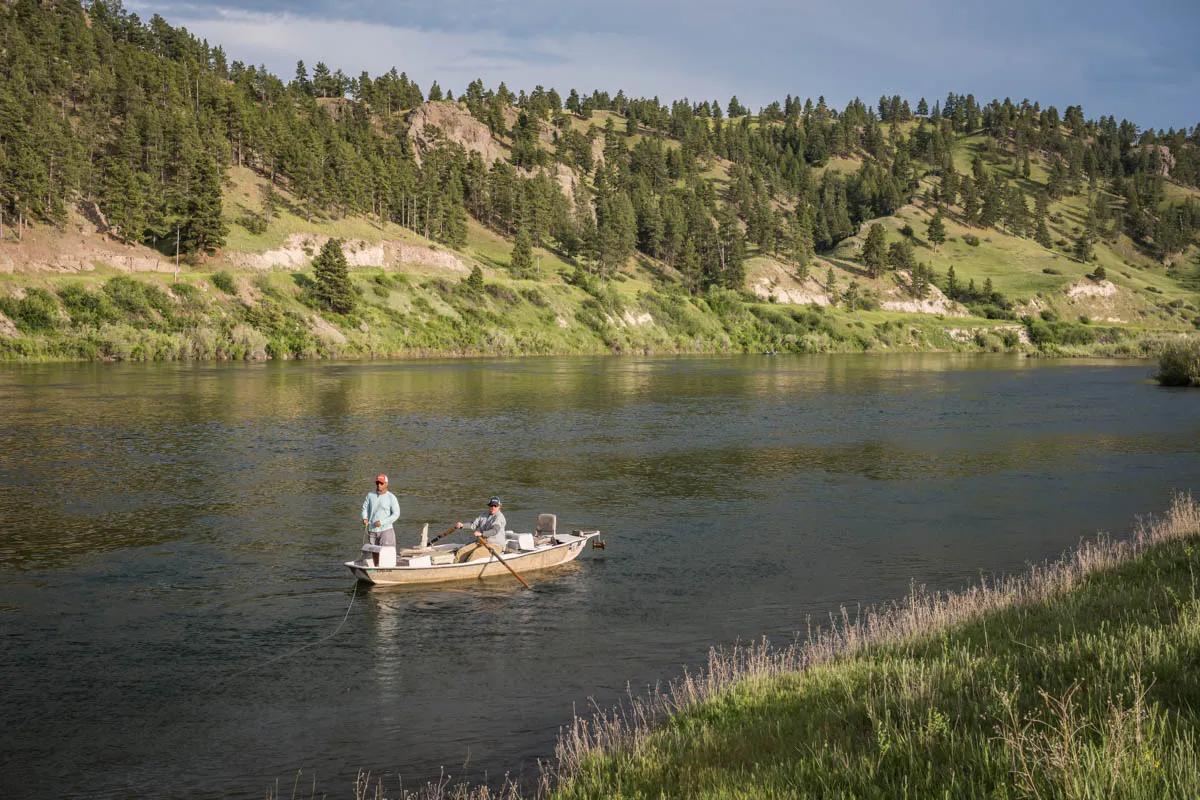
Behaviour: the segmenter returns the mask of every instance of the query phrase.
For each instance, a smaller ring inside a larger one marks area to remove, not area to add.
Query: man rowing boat
[[[491,554],[483,543],[484,539],[498,552],[502,552],[505,542],[506,520],[501,510],[502,503],[499,497],[493,496],[488,503],[488,512],[479,516],[469,524],[477,541],[464,546],[457,551],[456,562],[465,562],[489,558]],[[460,521],[455,524],[456,529],[467,527]]]

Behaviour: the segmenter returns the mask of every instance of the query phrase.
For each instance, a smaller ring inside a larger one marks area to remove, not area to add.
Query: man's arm
[[[369,522],[369,516],[370,496],[368,493],[364,498],[361,514],[364,522]]]
[[[388,515],[382,526],[384,529],[393,527],[394,523],[400,518],[400,511],[397,498],[389,492],[389,505],[390,507]]]

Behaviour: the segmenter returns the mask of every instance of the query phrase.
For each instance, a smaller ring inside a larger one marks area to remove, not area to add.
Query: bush
[[[1088,277],[1095,281],[1102,281],[1106,279],[1106,271],[1104,267],[1100,265],[1097,265]]]
[[[1146,288],[1147,291],[1158,294],[1162,294],[1162,290],[1157,287],[1148,285]]]
[[[499,301],[510,304],[517,302],[518,296],[510,289],[500,284],[487,284],[485,288],[487,294]]]
[[[900,228],[900,232],[903,236],[908,237],[914,237],[914,230],[910,224],[906,224]]]
[[[234,278],[228,271],[220,271],[215,273],[211,277],[211,281],[215,287],[226,294],[232,295],[236,293],[236,286]]]
[[[979,238],[973,234],[964,234],[962,238],[964,242],[970,246],[975,247],[979,246],[980,242]]]
[[[1155,377],[1162,386],[1200,386],[1200,339],[1194,338],[1167,344],[1159,356],[1159,370]]]
[[[1062,274],[1061,270],[1054,268],[1050,267],[1042,268],[1042,273],[1050,275],[1060,275]]]
[[[146,322],[153,321],[156,311],[165,320],[170,320],[173,315],[173,304],[165,292],[157,286],[148,284],[126,276],[119,276],[109,279],[104,286],[104,291],[116,306],[129,317]]]
[[[98,325],[117,321],[121,317],[118,310],[107,294],[90,291],[80,284],[72,283],[61,288],[58,293],[73,323],[77,325]]]
[[[520,294],[532,305],[539,308],[545,308],[549,306],[549,303],[543,294],[535,287],[529,287],[521,290]]]
[[[255,212],[250,212],[241,216],[237,219],[237,223],[244,227],[247,231],[253,235],[261,235],[267,230],[269,222],[266,216]]]
[[[480,294],[484,289],[484,279],[482,271],[478,265],[474,265],[471,270],[470,274],[463,280],[463,285],[468,292],[474,294]]]
[[[58,327],[59,319],[59,307],[54,295],[44,289],[34,288],[28,290],[22,299],[8,298],[0,299],[0,310],[10,317],[21,331],[28,333],[51,331]]]
[[[197,288],[191,284],[179,283],[172,283],[169,287],[172,293],[181,300],[190,302],[195,300],[199,297],[199,292]]]

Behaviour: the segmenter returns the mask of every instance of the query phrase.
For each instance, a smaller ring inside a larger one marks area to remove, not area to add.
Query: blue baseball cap
[[[500,498],[496,496],[492,496],[488,502],[489,507],[492,506],[499,506],[502,504]]]

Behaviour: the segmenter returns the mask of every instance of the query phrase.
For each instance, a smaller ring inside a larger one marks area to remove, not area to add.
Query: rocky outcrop
[[[881,309],[900,312],[938,314],[950,317],[964,317],[969,315],[967,309],[959,303],[950,299],[934,284],[927,287],[926,297],[922,298],[915,298],[908,295],[898,286],[890,288],[880,303]],[[905,270],[896,273],[907,281],[911,281],[911,274]]]
[[[470,153],[478,153],[487,166],[507,158],[507,150],[493,137],[489,128],[475,118],[462,106],[454,102],[438,101],[423,103],[410,113],[408,119],[409,126],[408,135],[414,146],[414,152],[419,163],[422,156],[443,140],[459,144]]]
[[[1117,294],[1118,288],[1115,284],[1107,280],[1095,281],[1086,278],[1071,285],[1065,291],[1067,298],[1084,298],[1111,297]]]
[[[469,274],[470,268],[456,253],[427,246],[389,240],[373,243],[362,240],[348,240],[343,242],[342,249],[349,266],[395,268],[405,264],[429,266],[457,274]],[[330,237],[322,234],[292,234],[282,246],[262,253],[227,253],[224,259],[232,266],[248,269],[306,269]]]
[[[18,336],[18,330],[15,325],[7,316],[0,312],[0,337],[12,338]]]

